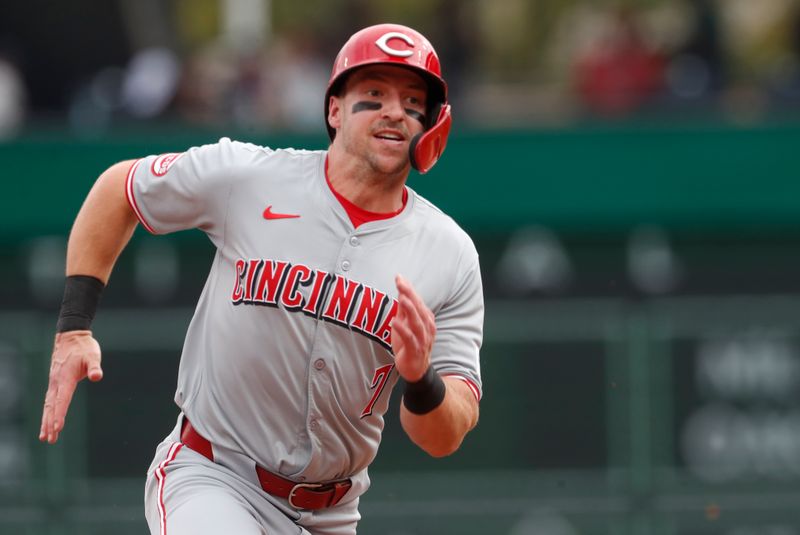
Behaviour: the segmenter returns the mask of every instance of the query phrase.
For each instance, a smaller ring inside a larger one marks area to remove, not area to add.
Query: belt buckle
[[[298,483],[293,486],[289,493],[288,500],[289,505],[295,509],[306,509],[292,502],[298,489],[304,488],[313,489],[319,488],[325,485],[321,483]]]

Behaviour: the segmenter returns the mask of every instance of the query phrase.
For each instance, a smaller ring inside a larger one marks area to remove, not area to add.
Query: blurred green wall
[[[454,132],[442,161],[426,176],[412,175],[411,185],[468,228],[503,230],[534,222],[559,228],[584,231],[617,230],[639,223],[659,223],[683,229],[793,227],[800,219],[795,203],[800,191],[796,175],[796,150],[800,127],[784,126],[740,128],[715,126],[679,127],[631,125],[617,128],[591,127],[574,130]],[[0,202],[0,228],[5,237],[65,232],[96,175],[114,162],[151,154],[179,151],[191,145],[215,142],[219,134],[182,131],[117,133],[97,139],[74,139],[63,133],[34,132],[0,145],[0,172],[7,191]],[[325,148],[326,140],[319,137],[277,136],[250,136],[243,134],[232,138],[276,147]]]

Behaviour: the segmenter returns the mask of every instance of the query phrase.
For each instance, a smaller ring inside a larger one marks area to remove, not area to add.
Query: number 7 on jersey
[[[378,368],[375,371],[370,388],[375,390],[369,402],[363,410],[360,417],[363,418],[372,414],[374,405],[380,396],[394,367],[394,364],[389,364]]]

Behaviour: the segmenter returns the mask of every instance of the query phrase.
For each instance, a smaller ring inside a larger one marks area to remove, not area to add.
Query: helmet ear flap
[[[428,130],[415,136],[410,143],[409,152],[411,165],[422,174],[427,173],[438,160],[445,149],[452,122],[450,104],[440,104],[435,106],[433,111],[439,110],[435,116],[432,112],[431,117],[436,117],[435,122]]]
[[[442,109],[446,104],[445,102],[436,102],[431,108],[428,114],[427,124],[425,126],[426,131],[431,129],[438,123]]]

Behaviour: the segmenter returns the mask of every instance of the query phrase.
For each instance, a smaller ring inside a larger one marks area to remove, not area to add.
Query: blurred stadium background
[[[45,534],[145,533],[141,489],[154,446],[170,429],[176,413],[172,397],[182,337],[209,266],[211,246],[199,231],[157,238],[139,230],[113,275],[95,327],[104,349],[105,380],[80,388],[59,446],[47,448],[36,440],[55,320],[62,289],[66,239],[72,221],[96,175],[115,161],[214,141],[223,135],[271,146],[326,147],[321,98],[334,55],[347,36],[364,25],[388,20],[411,25],[428,35],[441,54],[455,109],[454,129],[446,155],[429,176],[413,176],[410,185],[447,211],[471,233],[481,253],[487,312],[482,361],[485,393],[480,424],[455,457],[429,460],[406,439],[392,410],[363,508],[359,533],[396,535],[469,534],[528,535],[800,535],[800,194],[796,166],[800,125],[800,0],[408,0],[402,3],[379,0],[75,0],[3,2],[0,11],[0,176],[6,191],[0,202],[0,533]]]

